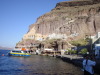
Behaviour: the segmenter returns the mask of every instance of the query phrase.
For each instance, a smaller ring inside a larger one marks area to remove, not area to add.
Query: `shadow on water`
[[[0,75],[81,75],[84,73],[80,70],[81,69],[74,66],[71,64],[64,62],[61,60],[57,58],[45,56],[33,55],[29,57],[20,57],[4,56],[0,56]],[[5,52],[3,53],[7,54],[7,52]]]

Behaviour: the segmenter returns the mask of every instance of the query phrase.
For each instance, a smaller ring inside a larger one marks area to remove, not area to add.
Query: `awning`
[[[20,49],[25,51],[27,49],[24,48]]]

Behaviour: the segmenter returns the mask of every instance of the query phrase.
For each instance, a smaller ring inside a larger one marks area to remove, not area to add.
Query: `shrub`
[[[77,50],[70,50],[70,49],[64,53],[67,54],[67,53],[70,54],[76,54],[77,52]]]
[[[82,48],[80,52],[81,54],[85,54],[89,51],[85,48],[83,50]]]
[[[81,40],[71,41],[70,43],[75,46],[83,46],[88,44],[88,41],[83,39],[79,39]]]
[[[76,54],[77,52],[77,50],[72,50],[72,54]]]

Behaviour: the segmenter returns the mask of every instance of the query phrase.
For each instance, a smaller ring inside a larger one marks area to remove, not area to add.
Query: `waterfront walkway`
[[[83,57],[78,55],[61,55],[59,56],[64,57],[72,59],[83,59]]]
[[[64,61],[74,64],[74,65],[82,68],[82,63],[84,58],[82,56],[78,55],[59,55],[55,57],[60,58]],[[100,70],[99,72],[100,68],[100,59],[96,59],[96,66],[94,68],[95,72],[100,75]]]

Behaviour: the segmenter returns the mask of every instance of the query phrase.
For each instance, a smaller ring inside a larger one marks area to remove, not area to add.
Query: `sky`
[[[55,9],[56,4],[63,1],[69,1],[67,0],[0,0],[0,46],[5,47],[10,47],[14,48],[17,42],[18,44],[19,40],[20,42],[24,34],[26,34],[29,28],[29,25],[34,24],[36,22],[37,18],[48,12],[50,12],[54,7]]]

